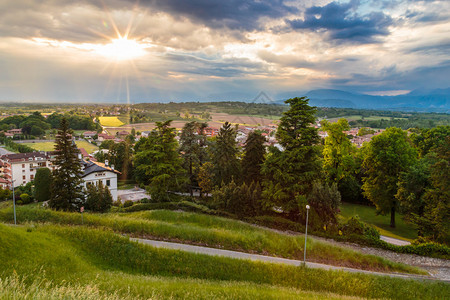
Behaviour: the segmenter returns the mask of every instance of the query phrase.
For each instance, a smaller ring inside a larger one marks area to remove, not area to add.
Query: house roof
[[[111,168],[107,166],[103,163],[90,161],[82,161],[82,163],[84,166],[84,170],[82,176],[83,177],[84,177],[92,173],[99,172],[103,172],[107,171],[116,173],[117,174],[121,174],[120,172]]]
[[[79,148],[80,152],[81,153],[83,157],[89,157],[89,155],[85,149],[83,148]]]
[[[33,159],[37,157],[48,159],[49,157],[46,152],[31,152],[29,153],[22,153],[6,154],[0,157],[2,160],[6,160],[11,162],[22,161],[28,161],[30,157],[31,158],[34,158]]]

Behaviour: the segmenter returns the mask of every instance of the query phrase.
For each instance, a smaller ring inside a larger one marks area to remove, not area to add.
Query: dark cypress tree
[[[264,157],[266,152],[265,146],[264,144],[266,140],[259,132],[253,131],[248,136],[244,146],[244,155],[242,161],[243,180],[248,184],[251,184],[251,182],[260,182],[262,177],[261,174],[261,166],[264,161]]]
[[[192,197],[193,193],[193,186],[198,186],[198,175],[200,167],[203,164],[206,157],[206,151],[205,147],[206,143],[206,137],[204,133],[205,123],[199,123],[194,121],[186,123],[182,130],[180,138],[180,148],[181,156],[183,159],[183,168],[187,171],[189,179],[189,190]]]
[[[219,186],[223,183],[228,184],[234,179],[235,182],[240,182],[241,168],[240,162],[237,157],[239,150],[236,141],[236,131],[229,122],[225,122],[225,124],[221,127],[216,139],[216,141],[212,146],[212,151],[211,155],[214,168],[214,181],[215,185]]]
[[[55,144],[56,158],[53,164],[57,167],[53,172],[53,179],[51,187],[51,198],[49,203],[50,207],[60,210],[71,211],[78,210],[82,205],[84,201],[84,197],[82,191],[81,166],[80,161],[78,157],[79,151],[72,139],[73,131],[69,127],[68,121],[64,118],[61,121],[60,128],[56,137],[56,146]]]
[[[49,200],[51,196],[51,186],[52,178],[50,169],[46,168],[42,168],[37,170],[36,175],[34,181],[35,188],[34,191],[34,196],[37,202],[41,202]]]

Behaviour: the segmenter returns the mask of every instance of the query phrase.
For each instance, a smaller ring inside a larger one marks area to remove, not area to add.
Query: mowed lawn
[[[99,117],[100,122],[102,126],[112,127],[116,127],[124,125],[124,124],[119,118],[114,116],[115,117]]]
[[[39,142],[37,143],[26,143],[22,144],[32,148],[39,151],[54,151],[54,142]],[[80,148],[84,148],[88,153],[91,153],[99,149],[98,148],[98,147],[84,140],[80,140],[82,141],[76,141],[76,145]]]
[[[390,222],[390,214],[384,216],[380,215],[376,215],[376,209],[373,207],[362,205],[347,203],[342,203],[341,208],[341,214],[343,218],[347,219],[353,216],[358,215],[361,221],[372,225],[383,235],[395,238],[407,240],[412,240],[417,238],[417,232],[414,226],[405,222],[400,214],[396,213],[396,228],[392,228],[389,226]]]

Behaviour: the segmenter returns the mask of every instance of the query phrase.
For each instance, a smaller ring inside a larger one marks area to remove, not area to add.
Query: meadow
[[[54,147],[55,143],[53,142],[39,142],[35,143],[24,143],[22,144],[30,147],[38,151],[54,151]],[[98,148],[98,147],[84,140],[75,141],[78,148],[83,148],[89,153],[91,153],[99,149]]]
[[[103,126],[112,127],[118,127],[124,125],[124,124],[118,117],[114,116],[110,116],[106,117],[99,117],[100,124]]]
[[[411,241],[417,238],[417,232],[413,225],[405,222],[400,214],[396,214],[396,228],[392,228],[389,226],[390,222],[390,215],[376,215],[376,209],[370,206],[347,203],[342,203],[340,208],[341,212],[340,214],[344,219],[348,219],[353,216],[358,215],[361,221],[371,225],[379,231],[381,235],[383,235],[395,238],[400,239]]]
[[[403,299],[444,299],[450,292],[450,285],[440,282],[411,280],[339,271],[330,271],[209,256],[172,250],[154,248],[131,241],[127,238],[106,230],[70,226],[48,225],[28,225],[16,227],[0,224],[0,294],[7,299],[24,299],[26,295],[31,299],[164,299],[172,298],[193,299],[352,299],[349,297]]]
[[[225,249],[276,256],[295,259],[303,259],[304,236],[283,234],[269,229],[257,227],[243,222],[219,217],[193,213],[160,210],[129,213],[84,214],[84,224],[90,227],[107,228],[112,231],[138,237],[176,241]],[[393,262],[380,257],[364,254],[312,238],[308,238],[307,248],[308,260],[332,265],[377,271],[422,274],[427,274],[423,270],[402,264]],[[81,217],[79,213],[58,212],[48,209],[40,208],[36,205],[21,206],[17,208],[17,221],[22,224],[29,222],[41,222],[65,225],[81,225]],[[12,206],[4,204],[0,209],[0,222],[12,222]]]

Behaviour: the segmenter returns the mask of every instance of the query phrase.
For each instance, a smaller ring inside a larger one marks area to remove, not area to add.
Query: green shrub
[[[28,204],[32,202],[32,200],[31,196],[25,193],[22,193],[20,196],[22,204]]]
[[[133,201],[129,200],[128,200],[124,202],[123,206],[124,208],[131,207],[134,205]]]

